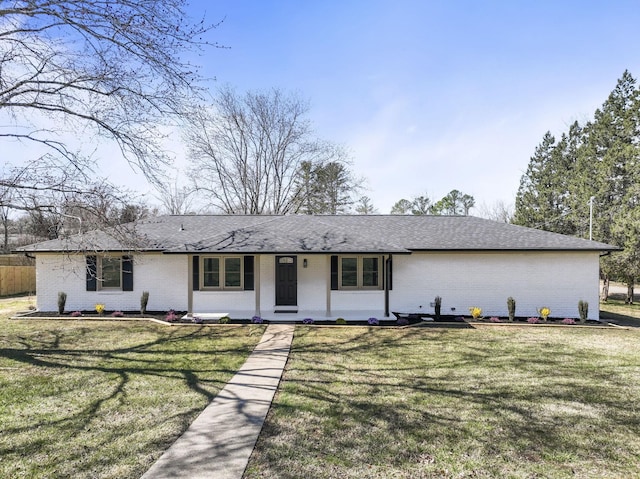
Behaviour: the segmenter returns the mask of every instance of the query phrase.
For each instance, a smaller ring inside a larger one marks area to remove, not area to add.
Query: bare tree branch
[[[342,166],[335,170],[336,175],[347,176],[353,190],[356,185],[346,169],[346,155],[343,148],[315,138],[310,123],[305,117],[309,106],[296,96],[274,89],[263,92],[251,92],[241,95],[227,87],[220,90],[211,108],[199,108],[190,115],[191,121],[185,135],[191,162],[191,177],[197,190],[208,199],[211,206],[229,214],[284,214],[300,211],[303,207],[302,193],[311,189],[302,187],[299,178],[307,168],[307,177],[319,182],[318,167],[323,166],[326,172],[337,164]],[[342,206],[336,204],[337,197],[328,211],[343,210]],[[335,190],[326,189],[325,194]],[[343,195],[346,188],[338,194]]]
[[[158,144],[158,125],[181,118],[187,98],[194,93],[195,69],[181,58],[186,49],[203,46],[202,36],[212,27],[199,23],[191,24],[184,13],[184,0],[167,0],[160,2],[148,0],[72,1],[23,1],[3,2],[9,8],[0,8],[0,110],[13,115],[22,127],[39,118],[47,118],[71,128],[92,128],[93,132],[116,142],[124,156],[152,178],[167,159]],[[5,137],[13,134],[15,127],[4,128],[0,133]],[[29,134],[15,137],[29,138]]]

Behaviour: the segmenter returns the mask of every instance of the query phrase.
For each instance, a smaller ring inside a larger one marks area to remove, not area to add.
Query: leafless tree
[[[514,213],[514,208],[513,204],[508,204],[501,200],[498,200],[491,204],[484,203],[478,207],[478,217],[489,219],[500,222],[509,223],[512,221]]]
[[[208,44],[202,39],[213,26],[191,21],[185,13],[186,0],[50,0],[46,1],[12,0],[0,3],[0,145],[16,141],[32,147],[24,151],[37,151],[33,157],[8,159],[0,173],[0,186],[17,192],[8,203],[0,198],[0,207],[22,210],[60,210],[71,196],[78,202],[83,195],[96,199],[96,186],[103,182],[96,177],[90,158],[98,143],[113,144],[126,160],[153,182],[159,181],[162,170],[169,160],[161,145],[165,127],[181,123],[187,106],[197,91],[198,72],[185,58],[184,53]]]
[[[160,201],[163,211],[168,214],[175,215],[180,215],[192,213],[194,206],[194,190],[186,187],[178,185],[177,179],[172,182],[168,182],[164,184],[156,186],[156,193],[155,197]]]
[[[325,165],[333,162],[344,163],[344,150],[336,145],[315,138],[310,123],[305,116],[308,111],[308,105],[294,94],[287,94],[277,89],[261,92],[249,92],[241,96],[229,86],[221,89],[210,108],[203,108],[193,113],[191,123],[186,133],[191,165],[190,175],[199,193],[207,197],[210,205],[227,214],[284,214],[294,212],[303,207],[300,197],[302,191],[295,180],[305,165]]]

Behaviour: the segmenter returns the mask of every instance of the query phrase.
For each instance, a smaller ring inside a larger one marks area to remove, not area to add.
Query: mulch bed
[[[171,321],[166,321],[167,311],[148,311],[144,316],[137,311],[123,311],[121,315],[113,316],[114,311],[105,311],[104,315],[99,315],[94,311],[80,311],[81,316],[73,316],[73,312],[67,312],[61,315],[53,311],[35,311],[21,314],[18,317],[35,319],[42,318],[98,320],[152,319],[170,324],[219,324],[219,319],[182,319],[187,311],[176,311],[177,320]],[[464,324],[468,322],[495,324],[528,324],[528,317],[515,317],[513,323],[506,317],[498,317],[499,321],[492,321],[487,317],[474,320],[471,318],[458,315],[440,315],[439,319],[434,316],[421,314],[406,314],[400,319],[391,318],[379,320],[378,326],[401,326],[421,324],[425,325],[437,323],[459,323]],[[302,320],[290,321],[290,324],[327,325],[372,326],[367,320],[360,320],[356,321],[350,320],[344,323],[333,320],[314,320],[310,323]],[[254,321],[250,319],[231,319],[227,324],[241,325],[246,324],[270,324],[269,320]],[[561,325],[564,318],[555,318],[549,317],[546,322],[541,320],[538,324],[552,324]],[[585,324],[576,320],[576,325],[582,324],[602,326],[608,324],[598,320],[587,320]]]
[[[27,313],[22,313],[18,317],[35,319],[44,318],[90,320],[115,320],[138,319],[152,319],[164,322],[168,324],[218,324],[221,322],[217,319],[207,319],[203,318],[193,319],[182,319],[188,313],[185,311],[175,311],[175,315],[178,319],[171,321],[166,321],[167,312],[163,311],[147,311],[145,315],[141,315],[138,311],[121,311],[122,315],[113,316],[114,311],[106,311],[101,316],[94,311],[80,311],[80,316],[74,316],[72,312],[66,312],[61,315],[54,311],[34,311]],[[357,321],[348,320],[345,324],[334,320],[314,320],[311,324],[301,320],[289,322],[292,324],[335,325],[362,326],[371,326],[367,320]],[[401,321],[399,322],[394,319],[380,320],[378,325],[385,326],[392,326],[416,324],[423,321],[414,317],[405,322]],[[271,321],[264,319],[257,321],[250,319],[231,319],[225,324],[269,324]]]

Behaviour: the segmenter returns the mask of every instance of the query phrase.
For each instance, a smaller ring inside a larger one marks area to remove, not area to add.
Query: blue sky
[[[637,2],[543,1],[332,1],[227,1],[192,3],[191,12],[196,17],[205,12],[210,21],[225,20],[210,36],[229,49],[208,50],[200,60],[205,76],[217,79],[211,85],[230,83],[241,91],[276,87],[297,92],[311,103],[310,117],[320,137],[346,145],[352,153],[354,172],[367,178],[367,194],[381,213],[387,213],[396,200],[426,193],[435,201],[454,188],[473,195],[478,203],[513,202],[521,176],[545,131],[560,135],[574,119],[584,123],[605,100],[626,68],[636,77],[640,72],[638,42],[640,6]]]
[[[191,0],[189,12],[192,18],[222,23],[208,35],[210,40],[228,48],[208,48],[191,60],[201,65],[201,72],[213,92],[217,86],[229,84],[241,91],[276,88],[296,92],[311,103],[309,116],[319,137],[345,145],[351,152],[355,174],[366,178],[366,193],[380,213],[387,213],[398,199],[427,194],[434,202],[454,188],[475,196],[477,206],[498,202],[513,203],[521,177],[534,150],[547,130],[558,136],[574,121],[586,122],[607,97],[626,68],[635,77],[640,76],[639,34],[640,4],[636,1],[556,1],[302,0]],[[141,193],[150,190],[142,174],[134,174],[113,149],[95,148],[102,174]],[[175,134],[169,147],[175,152],[178,168],[185,165],[184,148]],[[22,157],[19,145],[8,145],[7,157]]]

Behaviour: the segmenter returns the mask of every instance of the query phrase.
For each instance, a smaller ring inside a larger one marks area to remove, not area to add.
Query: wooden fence
[[[35,261],[33,257],[28,257],[24,255],[14,254],[0,254],[0,266],[31,266],[35,265]]]
[[[34,293],[36,281],[35,280],[35,266],[0,266],[0,296],[4,296],[25,293]]]

